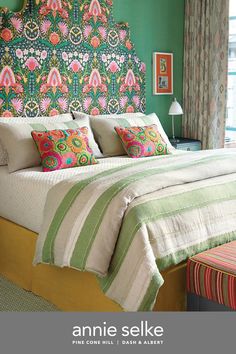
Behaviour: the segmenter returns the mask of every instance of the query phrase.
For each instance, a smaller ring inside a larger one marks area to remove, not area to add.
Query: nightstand
[[[201,141],[192,139],[184,138],[176,138],[176,141],[173,142],[173,139],[170,139],[171,144],[177,149],[180,150],[192,151],[196,151],[201,150]]]

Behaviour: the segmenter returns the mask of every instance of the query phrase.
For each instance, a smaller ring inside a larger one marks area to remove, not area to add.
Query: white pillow
[[[65,113],[67,114],[63,114],[50,117],[36,117],[34,118],[20,117],[0,118],[0,123],[11,124],[33,123],[37,123],[58,122],[64,122],[71,121],[73,116],[69,113]],[[2,143],[0,139],[0,166],[3,165],[7,165],[7,152]]]
[[[94,137],[90,124],[90,120],[88,115],[84,113],[80,112],[74,112],[76,111],[72,112],[72,113],[75,119],[74,120],[79,126],[80,127],[86,126],[88,129],[88,133],[89,145],[93,151],[94,155],[96,158],[100,158],[104,156],[103,155],[100,150],[94,138]]]
[[[94,133],[95,139],[98,141],[100,148],[105,156],[116,156],[125,155],[126,153],[118,136],[114,128],[117,126],[127,127],[136,126],[145,126],[155,124],[163,139],[166,143],[169,149],[173,149],[173,148],[158,118],[155,113],[149,115],[135,116],[119,115],[109,119],[101,117],[95,116],[90,118],[91,126]]]
[[[2,140],[3,144],[7,151],[8,157],[8,164],[9,172],[12,172],[26,168],[40,165],[41,161],[39,153],[31,135],[31,132],[34,130],[41,131],[59,129],[78,129],[82,125],[74,120],[69,120],[71,121],[65,122],[36,123],[34,122],[18,124],[8,124],[0,123],[0,139]]]

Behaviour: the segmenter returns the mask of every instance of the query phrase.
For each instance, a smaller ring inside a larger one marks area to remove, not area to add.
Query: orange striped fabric
[[[187,269],[187,291],[201,296],[229,307],[236,310],[236,241],[234,241],[195,255],[188,260]]]

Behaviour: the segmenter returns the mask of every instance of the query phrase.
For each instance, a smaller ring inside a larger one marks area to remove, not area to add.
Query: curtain
[[[185,42],[184,65],[184,102],[183,133],[185,137],[201,140],[203,149],[209,149],[220,148],[224,146],[227,93],[228,50],[229,12],[229,0],[185,0]]]

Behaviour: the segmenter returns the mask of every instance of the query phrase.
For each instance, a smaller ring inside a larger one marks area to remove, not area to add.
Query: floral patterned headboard
[[[24,116],[53,115],[74,110],[82,111],[95,115],[100,114],[145,111],[145,64],[140,61],[135,52],[127,24],[115,24],[112,14],[112,0],[29,0],[24,9],[16,14],[3,8],[0,13],[0,116]]]

